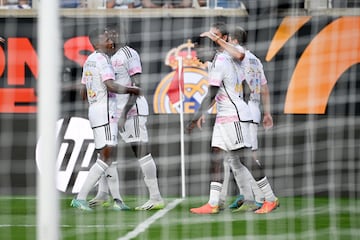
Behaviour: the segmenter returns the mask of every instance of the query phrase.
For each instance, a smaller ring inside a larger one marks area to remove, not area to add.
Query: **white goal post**
[[[56,141],[56,124],[59,114],[59,102],[60,62],[60,58],[56,57],[60,55],[60,38],[58,8],[59,3],[58,0],[47,0],[39,2],[38,9],[39,18],[38,33],[39,57],[39,81],[37,90],[38,94],[38,108],[37,133],[47,145],[39,152],[40,156],[40,160],[43,167],[42,171],[37,173],[37,240],[59,239],[59,196],[56,186],[56,162],[58,149],[58,145]]]

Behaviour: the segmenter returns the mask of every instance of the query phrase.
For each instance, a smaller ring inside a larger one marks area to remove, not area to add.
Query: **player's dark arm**
[[[85,101],[87,100],[87,92],[86,85],[82,84],[81,83],[80,91],[80,95],[82,100]]]
[[[133,106],[136,102],[136,100],[138,96],[131,94],[129,97],[129,98],[123,110],[122,115],[124,117],[126,116],[129,111]]]
[[[125,117],[129,111],[133,106],[136,102],[138,96],[133,94],[130,94],[129,98],[123,110],[122,115]],[[131,79],[132,85],[135,86],[140,87],[140,78],[141,74],[139,73],[130,77]]]
[[[103,82],[106,86],[108,91],[120,94],[128,94],[139,95],[140,93],[140,88],[136,87],[126,87],[118,84],[113,81],[115,80],[107,80]]]
[[[215,97],[218,91],[219,87],[215,86],[210,86],[207,93],[202,101],[200,106],[196,113],[193,115],[192,119],[188,124],[186,127],[186,131],[187,133],[191,133],[192,129],[195,127],[198,120],[212,105],[213,107]]]
[[[201,116],[204,113],[213,105],[213,100],[214,100],[219,88],[219,87],[214,86],[210,86],[206,95],[201,103],[201,104],[198,110],[194,115],[192,119],[192,121],[196,122]]]
[[[124,107],[118,122],[118,125],[119,129],[123,128],[125,124],[127,116],[128,113],[133,106],[136,102],[138,96],[134,95],[135,94],[130,94],[130,95],[127,102]]]
[[[137,73],[131,76],[130,77],[131,81],[133,86],[141,87],[141,73]]]
[[[118,121],[119,128],[122,128],[124,126],[126,119],[126,117],[131,108],[133,107],[136,102],[138,96],[133,94],[130,94],[127,102],[125,105],[121,115],[120,118],[119,123]],[[136,73],[138,74],[135,74],[130,77],[131,79],[132,85],[135,86],[140,87],[140,78],[141,74],[140,73]]]

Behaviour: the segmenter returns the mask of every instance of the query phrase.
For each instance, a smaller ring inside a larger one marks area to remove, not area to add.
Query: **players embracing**
[[[187,132],[191,132],[197,124],[200,129],[204,118],[203,114],[216,102],[217,106],[217,113],[211,142],[212,152],[210,161],[211,177],[209,201],[201,207],[190,209],[193,214],[207,214],[218,213],[223,207],[226,191],[228,178],[224,179],[224,165],[226,168],[228,162],[238,184],[247,188],[247,200],[243,196],[235,201],[235,207],[229,206],[237,211],[254,211],[259,214],[271,212],[279,206],[278,198],[274,194],[264,172],[263,166],[257,159],[255,153],[257,149],[257,126],[260,122],[259,113],[260,92],[255,91],[254,87],[260,87],[253,82],[259,75],[251,76],[249,69],[253,69],[253,63],[262,71],[262,66],[258,59],[254,60],[254,56],[250,51],[246,51],[240,44],[244,43],[239,37],[247,33],[238,29],[233,33],[233,41],[229,43],[229,33],[225,23],[214,23],[208,32],[204,32],[200,36],[209,38],[218,45],[217,52],[211,63],[209,70],[209,87],[208,92],[199,109],[194,115],[187,127]],[[272,127],[272,121],[269,103],[268,91],[266,95],[264,122],[264,127]],[[265,86],[266,80],[262,74],[260,84]],[[248,185],[249,181],[253,183],[252,188]],[[251,147],[253,151],[253,159],[250,152]],[[248,106],[254,103],[251,110]],[[247,169],[252,170],[250,174]]]
[[[139,162],[150,197],[147,202],[135,208],[135,210],[156,210],[164,208],[165,204],[160,193],[158,185],[156,164],[148,148],[148,135],[146,125],[148,110],[148,104],[144,96],[140,96],[140,76],[142,71],[140,57],[135,50],[121,43],[119,31],[116,27],[109,27],[95,30],[88,36],[95,50],[87,59],[84,65],[83,70],[81,95],[84,99],[88,99],[89,105],[89,118],[94,134],[95,145],[99,158],[89,172],[88,176],[77,197],[72,200],[71,206],[86,211],[91,211],[95,206],[104,204],[109,198],[110,193],[113,200],[112,209],[117,210],[126,210],[130,209],[124,202],[120,194],[116,155],[116,149],[119,133],[123,141],[130,144],[133,151]],[[95,198],[87,202],[87,194],[99,182],[98,192]]]

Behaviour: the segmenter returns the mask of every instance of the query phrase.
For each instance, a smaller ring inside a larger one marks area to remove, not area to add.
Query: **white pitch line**
[[[118,240],[129,240],[134,238],[144,231],[148,228],[149,228],[151,224],[152,224],[157,220],[162,217],[184,200],[185,199],[175,199],[175,200],[171,202],[163,209],[158,211],[153,215],[149,218],[147,219],[143,222],[138,225],[133,231],[129,232],[124,236],[117,239]]]

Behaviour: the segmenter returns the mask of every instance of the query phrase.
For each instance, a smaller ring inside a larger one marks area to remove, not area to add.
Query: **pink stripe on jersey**
[[[224,94],[218,94],[217,96],[216,94],[215,100],[218,102],[224,101],[228,99],[228,96]]]
[[[137,73],[142,73],[142,71],[141,66],[137,66],[139,67],[135,67],[131,69],[129,69],[129,75],[131,76]]]
[[[220,79],[210,78],[208,81],[209,85],[214,86],[215,86],[219,87],[221,84],[222,80]]]
[[[221,62],[227,60],[227,58],[223,55],[217,55],[216,60],[216,61],[220,61]]]
[[[221,124],[233,122],[238,122],[239,120],[238,116],[234,115],[236,116],[226,116],[216,117],[216,123]]]
[[[103,82],[107,80],[114,80],[115,78],[114,74],[110,72],[105,72],[107,73],[104,73],[101,75],[102,79]]]

